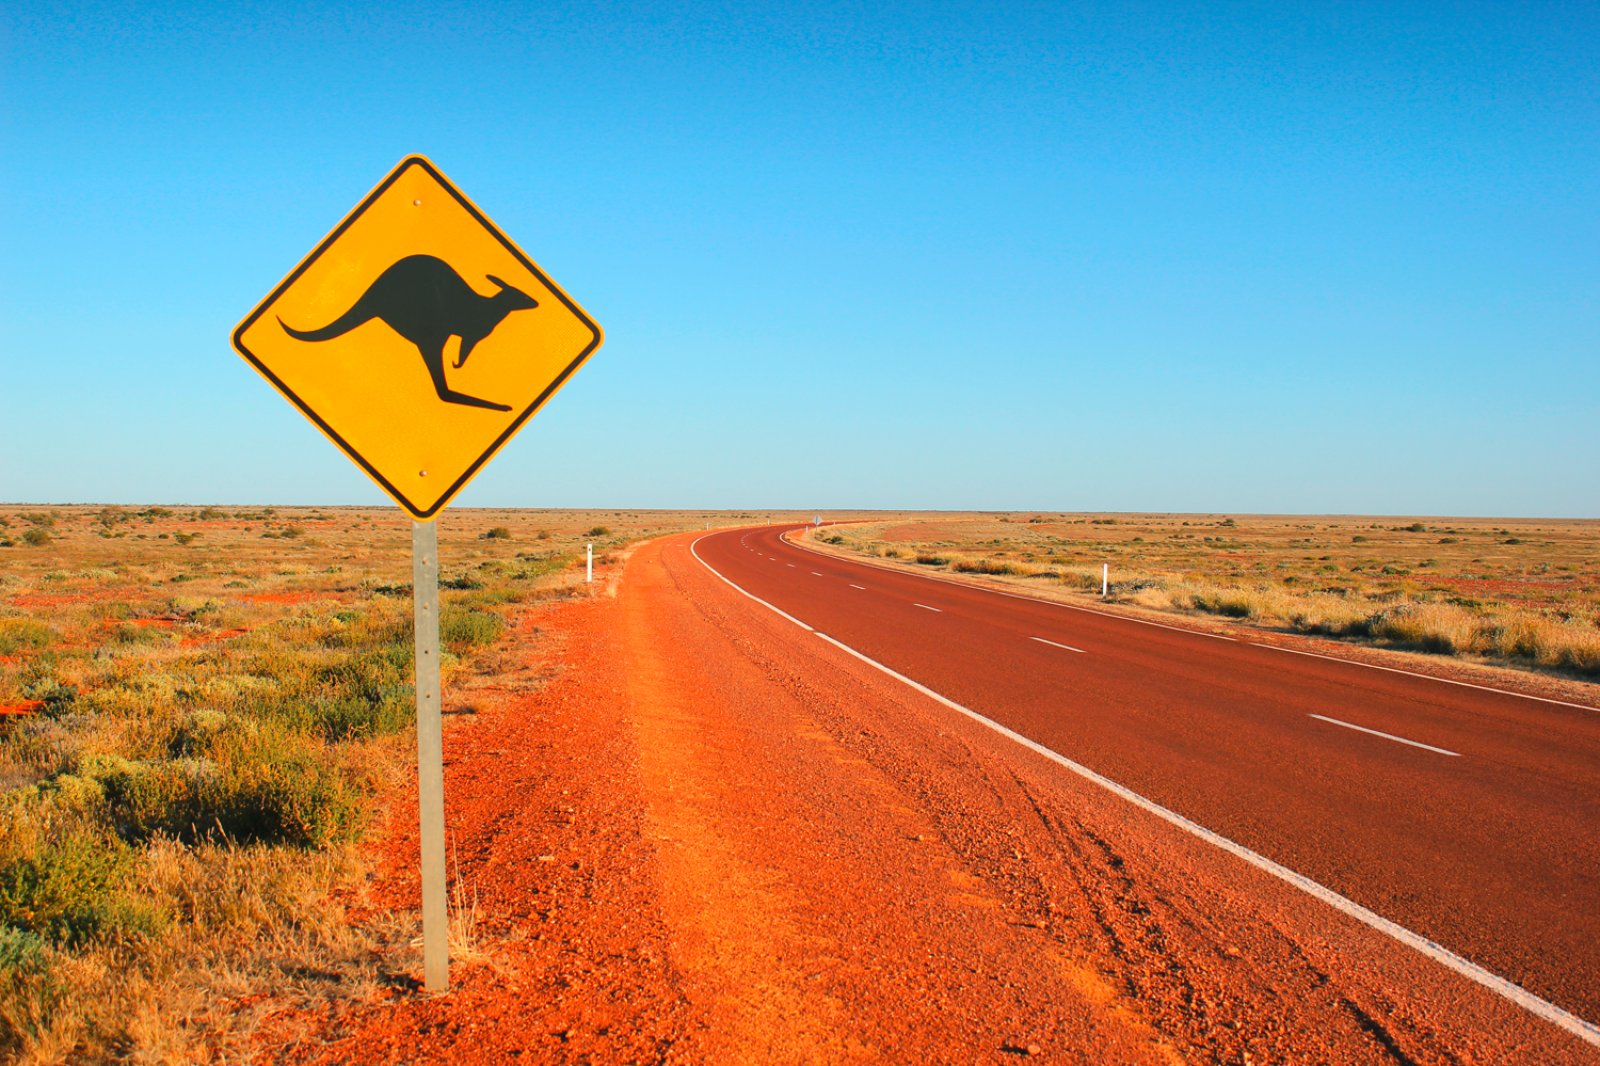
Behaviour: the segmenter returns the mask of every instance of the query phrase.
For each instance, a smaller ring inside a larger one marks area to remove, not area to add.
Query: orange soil
[[[456,960],[448,995],[421,995],[419,951],[400,947],[384,963],[405,976],[363,1000],[271,1015],[252,1048],[261,1060],[299,1062],[898,1062],[1246,1063],[1253,1062],[1594,1062],[1582,1048],[1361,926],[1046,765],[736,596],[688,558],[684,536],[646,544],[629,560],[621,594],[540,607],[524,615],[508,648],[513,661],[486,683],[447,693],[447,707],[470,701],[477,713],[446,718],[446,820],[462,884],[480,901],[479,954]],[[379,872],[362,899],[373,911],[417,909],[415,792],[397,799],[375,844]]]

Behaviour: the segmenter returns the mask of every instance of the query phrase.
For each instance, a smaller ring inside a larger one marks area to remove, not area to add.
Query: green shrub
[[[329,741],[341,741],[373,736],[396,734],[408,728],[414,720],[414,703],[409,685],[402,690],[377,701],[351,697],[323,697],[304,705],[304,714],[299,724],[308,731],[317,733]]]
[[[22,618],[0,618],[0,655],[11,655],[23,649],[36,649],[46,647],[54,641],[55,633],[51,628],[35,620]]]
[[[158,643],[163,639],[163,633],[159,628],[151,626],[140,626],[123,622],[118,624],[108,632],[106,639],[109,644],[125,647]]]
[[[234,720],[202,742],[206,757],[148,762],[106,759],[84,769],[99,778],[109,815],[123,839],[139,843],[159,833],[189,842],[224,838],[243,843],[267,843],[316,848],[352,835],[360,823],[362,790],[333,763],[331,753],[303,733],[284,723],[268,720],[253,724]]]
[[[510,539],[511,535],[509,528],[502,526],[497,526],[488,530],[481,535],[481,539]]]
[[[158,911],[123,898],[122,889],[131,879],[134,853],[117,839],[77,829],[45,843],[34,853],[11,857],[0,869],[0,923],[66,945],[120,932],[149,933],[161,924]]]
[[[603,525],[597,525],[588,530],[585,535],[589,537],[604,537],[610,535],[611,531],[609,528]]]
[[[915,557],[915,562],[922,565],[937,566],[942,566],[946,565],[951,561],[948,557],[932,554],[918,552]]]
[[[503,632],[504,622],[499,615],[492,612],[450,605],[446,605],[441,614],[440,629],[441,641],[448,650],[460,656],[472,648],[493,643]]]
[[[50,542],[51,536],[44,528],[36,526],[23,531],[22,539],[31,546],[41,546]]]
[[[1248,594],[1224,590],[1212,592],[1196,592],[1191,595],[1191,604],[1195,609],[1228,617],[1244,618],[1252,615],[1253,607]]]
[[[55,666],[53,653],[48,653],[30,665],[29,675],[20,686],[20,693],[24,698],[43,702],[42,713],[51,718],[59,718],[70,711],[78,696],[78,687],[61,681],[54,673]]]
[[[48,965],[47,944],[43,939],[28,930],[8,925],[0,925],[0,975],[23,974],[42,972]]]
[[[957,572],[993,575],[1015,575],[1024,572],[1013,564],[989,560],[969,561],[964,560],[956,563],[954,568]]]

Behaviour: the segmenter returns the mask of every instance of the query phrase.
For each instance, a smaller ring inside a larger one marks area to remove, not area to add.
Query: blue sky
[[[513,5],[391,2],[362,11],[325,5],[17,3],[0,13],[0,501],[382,503],[386,498],[229,349],[229,330],[405,154],[426,153],[606,327],[607,345],[456,501],[465,506],[1014,508],[1600,516],[1600,10],[1590,5],[682,4]]]

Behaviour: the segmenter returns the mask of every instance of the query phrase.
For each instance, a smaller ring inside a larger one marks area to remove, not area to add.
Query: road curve
[[[784,526],[712,534],[697,541],[696,554],[707,567],[749,594],[894,671],[1395,922],[1586,1021],[1592,1034],[1600,1007],[1600,710],[1380,670],[1188,630],[965,586],[827,556],[787,542]]]

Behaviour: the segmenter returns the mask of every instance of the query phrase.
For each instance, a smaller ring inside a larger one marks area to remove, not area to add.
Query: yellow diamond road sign
[[[235,349],[416,519],[433,518],[603,342],[600,327],[426,159],[415,155],[404,159],[239,325],[232,336]]]

